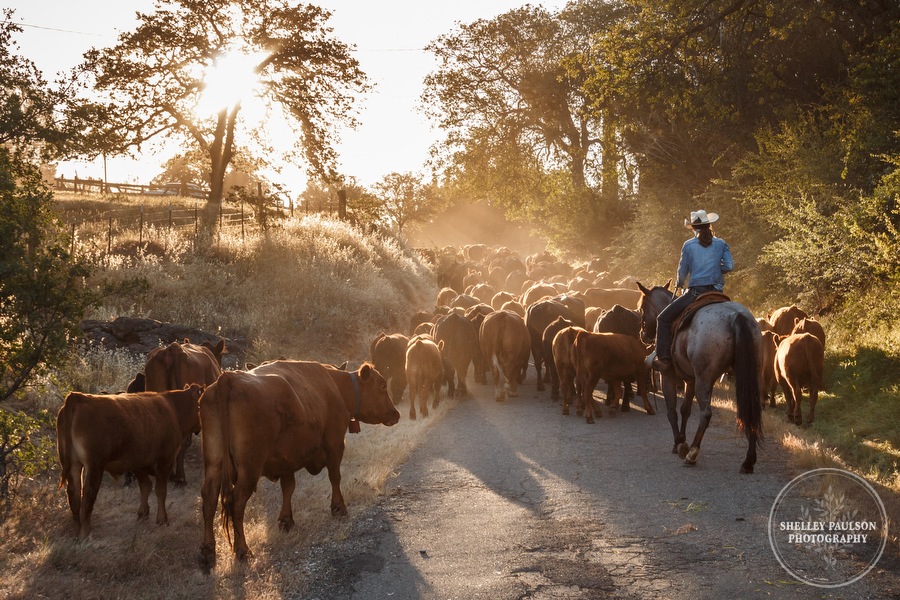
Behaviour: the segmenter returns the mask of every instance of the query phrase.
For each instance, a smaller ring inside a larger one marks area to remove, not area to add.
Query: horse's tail
[[[760,440],[762,436],[762,410],[760,394],[758,365],[752,329],[758,327],[755,321],[751,321],[745,314],[737,314],[732,325],[735,338],[735,354],[733,368],[736,380],[735,389],[738,423],[745,435],[751,442]]]

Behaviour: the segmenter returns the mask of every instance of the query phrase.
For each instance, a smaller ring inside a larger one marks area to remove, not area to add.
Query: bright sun
[[[252,98],[259,83],[259,76],[255,69],[261,62],[261,57],[250,55],[241,51],[231,51],[221,55],[208,67],[203,79],[204,87],[197,108],[198,116],[208,117],[217,113],[224,108],[230,108],[239,101],[245,109],[244,103]]]

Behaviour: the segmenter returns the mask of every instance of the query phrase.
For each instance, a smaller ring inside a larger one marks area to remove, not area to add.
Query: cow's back
[[[151,392],[111,395],[95,395],[72,392],[67,397],[58,417],[58,427],[64,426],[67,431],[58,433],[66,442],[69,462],[73,460],[85,465],[90,464],[107,470],[114,475],[154,465],[156,458],[177,452],[181,441],[178,417],[171,404],[160,394]]]
[[[792,386],[813,386],[818,389],[822,389],[823,379],[824,357],[824,348],[819,340],[814,335],[807,333],[802,333],[791,335],[781,340],[777,350],[775,366],[776,376],[779,380],[788,380]]]
[[[786,336],[790,335],[795,325],[795,321],[809,316],[805,311],[794,305],[777,309],[768,315],[767,319],[777,335]]]

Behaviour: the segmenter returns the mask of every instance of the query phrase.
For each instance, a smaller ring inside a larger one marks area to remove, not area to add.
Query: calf
[[[408,417],[412,420],[416,420],[416,398],[419,397],[420,411],[423,417],[428,417],[427,401],[429,392],[433,391],[433,399],[432,408],[436,409],[440,402],[440,390],[444,375],[444,364],[441,352],[444,346],[443,342],[435,343],[429,336],[417,335],[410,339],[406,352],[405,369],[409,390],[410,409]]]
[[[154,476],[157,501],[156,524],[169,524],[165,504],[168,480],[183,440],[199,427],[198,402],[204,387],[193,383],[182,390],[101,395],[70,392],[57,416],[57,440],[61,474],[60,486],[65,485],[68,502],[75,522],[78,538],[83,539],[90,535],[93,508],[105,470],[116,477],[128,471],[135,473],[140,489],[139,519],[149,516],[148,496],[154,486],[149,477]]]
[[[574,354],[577,380],[582,392],[585,419],[587,423],[593,423],[593,391],[600,379],[604,379],[608,385],[608,394],[611,398],[610,404],[615,411],[618,407],[618,384],[626,380],[632,380],[637,382],[638,393],[642,396],[644,408],[648,415],[656,414],[648,402],[647,379],[647,367],[644,362],[646,349],[639,341],[628,335],[609,333],[594,333],[585,331],[577,333],[574,344]]]
[[[809,389],[809,408],[807,416],[806,425],[812,424],[819,391],[822,387],[824,364],[824,346],[814,335],[807,333],[792,334],[779,342],[775,363],[775,376],[784,393],[787,405],[787,419],[797,425],[802,425],[802,387]]]

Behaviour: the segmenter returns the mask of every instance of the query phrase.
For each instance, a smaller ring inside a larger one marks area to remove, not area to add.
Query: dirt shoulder
[[[792,477],[783,447],[771,440],[761,450],[755,475],[737,473],[747,447],[728,411],[716,409],[696,467],[687,467],[671,452],[671,435],[661,398],[655,417],[636,409],[587,425],[579,416],[561,416],[559,406],[526,386],[521,397],[496,404],[488,387],[475,386],[475,396],[462,402],[432,429],[429,436],[387,484],[385,496],[375,505],[355,515],[352,533],[345,539],[312,548],[303,567],[312,581],[306,598],[717,598],[883,598],[900,596],[900,564],[889,551],[860,582],[830,590],[796,582],[778,563],[768,540],[768,518],[775,498]],[[689,437],[696,427],[696,415],[688,427]]]

